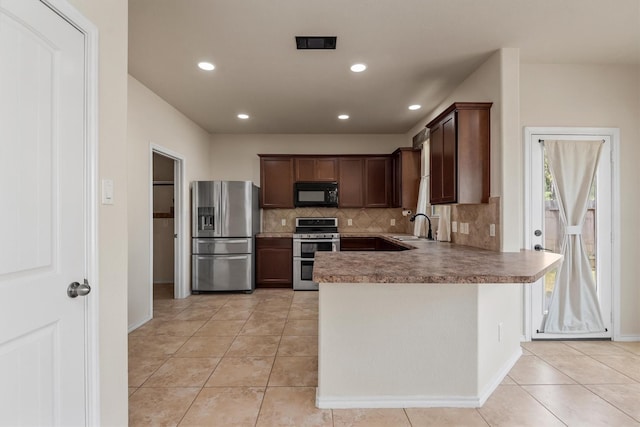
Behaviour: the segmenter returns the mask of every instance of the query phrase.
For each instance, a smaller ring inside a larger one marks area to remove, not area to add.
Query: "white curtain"
[[[438,225],[438,229],[437,240],[447,242],[451,241],[451,229],[450,231],[451,221],[450,219],[451,215],[451,206],[445,205],[441,205],[437,207],[439,220]]]
[[[415,213],[423,213],[430,216],[430,212],[427,211],[428,207],[429,193],[429,177],[428,173],[429,169],[429,138],[423,143],[421,155],[421,177],[420,181],[417,205]],[[415,218],[414,227],[414,235],[419,237],[422,236],[426,236],[428,228],[426,218],[420,216]]]
[[[564,260],[558,272],[544,327],[544,333],[573,333],[604,332],[605,329],[601,314],[596,291],[596,286],[581,234],[586,213],[589,196],[603,144],[599,141],[566,141],[544,140],[544,146],[557,195],[560,217],[564,232],[561,250]]]

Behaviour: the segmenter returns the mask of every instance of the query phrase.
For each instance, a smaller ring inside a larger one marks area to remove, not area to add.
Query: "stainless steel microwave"
[[[338,207],[338,182],[296,182],[294,185],[294,205],[297,207]]]

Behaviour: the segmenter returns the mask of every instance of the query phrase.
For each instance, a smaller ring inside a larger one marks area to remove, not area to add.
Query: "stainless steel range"
[[[338,222],[337,218],[296,218],[296,232],[293,236],[293,271],[294,275],[293,286],[294,290],[318,290],[318,284],[313,281],[313,268],[315,253],[319,251],[326,251],[335,252],[340,250],[340,238],[338,232]]]

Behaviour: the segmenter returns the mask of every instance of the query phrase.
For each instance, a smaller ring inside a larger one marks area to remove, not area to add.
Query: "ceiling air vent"
[[[298,50],[319,49],[336,49],[337,36],[296,36],[296,45]]]

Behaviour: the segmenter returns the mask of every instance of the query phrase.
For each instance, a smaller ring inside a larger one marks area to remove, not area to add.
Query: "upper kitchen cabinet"
[[[293,208],[294,159],[287,156],[278,156],[260,155],[261,193],[260,206],[263,208]]]
[[[338,181],[338,161],[336,158],[310,157],[295,157],[295,181]]]
[[[343,208],[362,208],[391,207],[392,187],[393,180],[392,175],[392,159],[389,155],[379,156],[365,155],[361,156],[339,157],[339,206]]]
[[[393,162],[393,207],[400,207],[415,211],[417,203],[421,171],[421,150],[417,150],[410,147],[401,147],[392,154]]]
[[[364,157],[364,172],[365,178],[364,187],[364,207],[390,207],[392,194],[392,166],[391,157],[387,156]]]
[[[488,203],[490,188],[490,109],[493,103],[479,103],[462,102],[453,104],[427,125],[430,130],[430,204],[461,203],[459,204]]]
[[[364,206],[364,158],[360,157],[341,157],[339,160],[339,207],[344,208],[360,208]]]

